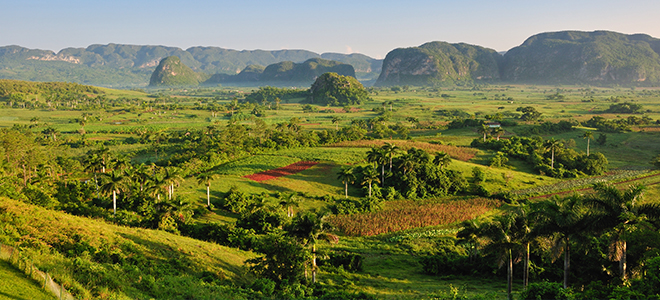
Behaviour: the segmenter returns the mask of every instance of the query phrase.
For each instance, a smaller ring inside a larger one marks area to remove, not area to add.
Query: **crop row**
[[[520,190],[510,191],[514,194],[520,195],[539,194],[545,194],[574,189],[581,187],[586,187],[599,182],[607,182],[618,181],[623,179],[637,177],[649,172],[648,168],[643,170],[617,170],[607,175],[587,178],[582,178],[573,180],[569,180],[550,185],[540,186],[532,188]]]
[[[501,205],[499,201],[487,199],[479,198],[478,199],[460,200],[441,203],[431,203],[415,204],[415,201],[408,200],[394,201],[387,204],[388,208],[380,211],[361,214],[345,215],[337,215],[330,218],[330,223],[347,235],[356,236],[370,236],[384,233],[393,232],[414,228],[438,225],[444,225],[471,219]]]
[[[399,234],[385,239],[385,241],[392,243],[397,243],[403,240],[409,239],[430,238],[434,237],[451,235],[455,235],[459,230],[457,227],[453,229],[437,229],[429,230],[421,232],[415,232]]]

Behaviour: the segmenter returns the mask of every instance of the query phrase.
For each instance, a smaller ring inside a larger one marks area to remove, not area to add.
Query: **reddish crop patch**
[[[388,207],[381,211],[361,214],[341,215],[332,216],[328,221],[334,226],[346,234],[353,236],[368,236],[420,227],[449,224],[466,220],[472,219],[493,209],[500,206],[501,202],[494,200],[479,198],[477,199],[454,201],[443,203],[432,203],[420,204],[416,201],[408,200],[392,201],[386,204]]]
[[[273,179],[284,176],[295,174],[299,172],[303,171],[317,164],[319,162],[307,161],[302,161],[287,166],[262,172],[244,176],[242,177],[249,179],[259,182],[262,181]]]

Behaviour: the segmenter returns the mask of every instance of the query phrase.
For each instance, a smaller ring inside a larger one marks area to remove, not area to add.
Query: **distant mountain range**
[[[357,78],[368,84],[377,78],[375,86],[407,85],[450,85],[477,82],[508,83],[618,85],[660,85],[660,40],[644,34],[629,35],[606,31],[583,32],[577,31],[563,31],[537,34],[527,39],[524,43],[505,52],[501,52],[475,45],[432,42],[417,47],[393,49],[383,61],[359,54],[317,53],[304,50],[241,51],[212,47],[193,47],[185,50],[174,47],[107,44],[90,46],[86,48],[66,48],[57,53],[52,51],[29,49],[17,46],[0,47],[0,78],[36,81],[67,81],[102,86],[128,87],[146,85],[159,62],[165,57],[174,56],[196,73],[203,73],[208,83],[225,84],[251,83],[258,85],[275,81],[283,83],[301,81],[302,76],[308,79],[310,75],[327,69],[327,61],[351,65]],[[317,66],[312,68],[309,59],[320,59],[313,63]]]
[[[660,40],[643,34],[628,35],[609,31],[581,32],[577,31],[564,31],[538,34],[529,38],[521,45],[507,51],[502,55],[494,50],[472,45],[434,42],[415,47],[392,50],[384,59],[382,71],[376,83],[377,86],[405,85],[448,85],[479,81],[491,82],[544,84],[643,85],[649,86],[660,85]]]
[[[286,50],[266,51],[262,50],[240,51],[215,47],[193,47],[185,50],[175,47],[109,44],[107,45],[92,45],[86,48],[66,48],[57,53],[47,50],[30,49],[18,46],[10,46],[0,47],[0,78],[36,81],[65,81],[104,86],[143,86],[150,82],[150,77],[158,64],[164,57],[175,56],[180,58],[181,62],[196,72],[205,73],[210,75],[219,74],[235,75],[250,65],[266,66],[286,61],[301,63],[313,58],[319,58],[338,61],[352,65],[358,78],[368,80],[377,78],[383,61],[360,54],[349,54],[329,53],[319,54],[305,50]]]

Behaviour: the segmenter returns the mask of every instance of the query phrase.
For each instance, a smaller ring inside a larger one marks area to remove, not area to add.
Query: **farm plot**
[[[399,200],[389,202],[386,208],[381,211],[361,214],[345,215],[339,215],[331,217],[329,222],[347,235],[356,236],[368,236],[420,227],[449,224],[474,218],[500,206],[500,201],[480,198],[465,200],[459,200],[437,203],[421,203],[411,200]]]
[[[305,170],[317,164],[319,162],[309,161],[302,161],[287,166],[275,169],[265,171],[249,175],[243,176],[243,177],[259,182],[273,179],[285,176],[292,175]]]
[[[457,159],[463,161],[467,161],[473,158],[477,154],[478,150],[473,148],[459,147],[455,146],[434,144],[425,142],[419,142],[403,140],[364,140],[360,141],[347,141],[338,143],[331,145],[337,147],[381,147],[387,142],[394,144],[403,150],[406,150],[414,147],[420,149],[424,150],[432,154],[442,151],[450,155],[453,159]]]

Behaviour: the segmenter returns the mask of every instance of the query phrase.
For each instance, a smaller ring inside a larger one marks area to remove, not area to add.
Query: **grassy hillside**
[[[45,291],[37,282],[27,278],[23,273],[7,262],[3,260],[0,260],[0,299],[3,300],[28,299],[56,299],[53,295]]]
[[[73,216],[44,209],[6,198],[0,198],[0,216],[3,226],[0,232],[0,241],[24,249],[23,253],[32,259],[36,267],[49,272],[57,283],[63,282],[68,290],[82,298],[125,298],[214,299],[214,293],[229,293],[223,284],[228,282],[239,283],[244,279],[245,273],[243,261],[254,256],[246,252],[171,234],[164,231],[131,228],[107,224],[101,221]],[[227,294],[227,298],[234,297]]]

